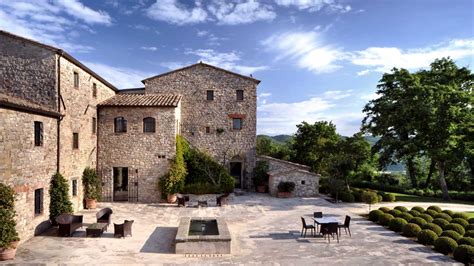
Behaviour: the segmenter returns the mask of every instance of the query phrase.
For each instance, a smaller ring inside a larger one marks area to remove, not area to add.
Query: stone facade
[[[135,179],[138,183],[138,201],[143,202],[157,202],[160,198],[159,191],[155,188],[159,178],[168,172],[169,166],[169,161],[175,154],[176,137],[177,131],[176,125],[179,124],[179,107],[99,107],[99,116],[98,171],[104,181],[103,193],[109,193],[112,201],[113,199],[113,167],[127,167],[129,180]],[[119,133],[114,133],[114,117],[124,117],[127,121],[127,132]],[[154,133],[143,132],[143,119],[147,117],[153,117],[156,121],[156,127]],[[104,194],[103,197],[109,197],[109,195]]]
[[[257,159],[267,161],[269,165],[269,169],[267,173],[269,174],[269,191],[272,196],[276,196],[278,191],[277,187],[280,182],[285,182],[290,181],[295,183],[295,189],[292,194],[297,197],[308,197],[317,196],[319,193],[319,184],[320,176],[309,171],[310,167],[303,165],[281,160],[267,156],[258,156]]]
[[[208,65],[200,63],[144,80],[145,88],[145,94],[179,94],[183,96],[181,104],[181,134],[189,141],[191,145],[209,153],[229,167],[230,162],[242,163],[241,179],[237,178],[237,187],[247,188],[251,186],[251,176],[255,166],[256,146],[256,87],[260,81],[233,73]],[[232,130],[232,118],[243,118],[243,126],[241,130]],[[236,97],[236,90],[243,90],[243,100],[239,101]],[[207,90],[213,90],[213,100],[207,100]]]

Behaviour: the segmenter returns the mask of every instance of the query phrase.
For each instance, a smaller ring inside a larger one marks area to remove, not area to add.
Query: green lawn
[[[424,197],[413,195],[404,194],[398,193],[394,193],[390,192],[390,193],[395,195],[397,200],[397,201],[408,202],[444,202],[443,199],[439,198],[429,197]],[[448,203],[458,203],[463,204],[474,205],[474,202],[468,201],[467,201],[454,200]],[[473,213],[468,214],[474,217],[474,213]]]
[[[474,212],[465,212],[468,216],[470,218],[474,218]]]

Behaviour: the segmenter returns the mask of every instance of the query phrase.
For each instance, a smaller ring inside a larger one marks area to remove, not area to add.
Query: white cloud
[[[254,0],[247,0],[245,1],[234,2],[226,1],[215,1],[210,5],[208,6],[208,10],[217,18],[218,24],[227,25],[249,24],[258,21],[271,21],[276,17],[276,13],[272,10],[274,9],[269,5],[262,4]]]
[[[197,1],[194,7],[190,8],[186,7],[185,5],[178,2],[178,0],[158,0],[153,4],[146,10],[146,14],[151,18],[157,20],[164,21],[173,24],[181,25],[190,24],[194,24],[203,22],[208,19],[208,15],[206,11],[201,7],[201,3]]]
[[[235,51],[224,53],[218,52],[212,49],[200,49],[194,50],[188,49],[185,54],[198,56],[198,61],[200,61],[226,69],[235,71],[245,75],[248,75],[260,71],[267,69],[267,66],[250,66],[238,64],[241,60],[240,55]]]
[[[293,6],[301,10],[306,10],[310,12],[316,12],[321,10],[324,8],[328,8],[329,11],[336,12],[344,13],[348,12],[352,9],[350,5],[345,5],[340,4],[335,0],[274,0],[278,5],[288,7]]]
[[[381,95],[374,92],[375,93],[364,94],[360,96],[360,99],[368,101],[376,99],[380,97],[381,97]]]
[[[100,10],[96,11],[84,5],[78,0],[56,0],[58,4],[62,7],[61,10],[76,18],[81,20],[89,24],[100,24],[111,25],[112,21],[111,17],[105,12]]]
[[[308,32],[301,32],[289,32],[273,35],[266,39],[262,43],[268,50],[278,53],[277,60],[289,58],[295,61],[298,67],[317,73],[323,73],[333,71],[341,67],[336,62],[340,60],[344,57],[344,53],[338,49],[327,45],[323,45],[320,39],[320,34],[312,31]]]
[[[325,99],[337,100],[341,99],[346,98],[352,95],[352,91],[354,90],[344,90],[346,91],[338,90],[328,90],[330,91],[325,91],[323,94]]]
[[[140,47],[140,49],[148,51],[157,51],[158,49],[157,47],[153,46],[147,47],[149,46],[144,46]]]
[[[263,98],[268,97],[272,95],[271,93],[260,93],[258,96],[258,97]]]
[[[95,72],[115,86],[122,89],[124,88],[143,87],[141,80],[155,75],[155,73],[144,72],[135,69],[127,68],[122,68],[108,65],[96,62],[87,62],[82,62]]]
[[[395,67],[399,68],[416,69],[426,67],[437,58],[446,57],[450,56],[453,60],[469,57],[474,55],[474,39],[460,39],[419,49],[412,49],[404,50],[394,47],[370,47],[364,50],[351,53],[350,60],[354,65],[366,67],[367,68],[357,73],[359,75],[365,75],[371,72],[387,72]]]
[[[201,38],[206,38],[206,44],[212,46],[219,46],[221,41],[226,40],[227,40],[227,38],[219,37],[215,36],[214,34],[209,31],[203,30],[202,31],[198,30],[197,32],[197,36]]]

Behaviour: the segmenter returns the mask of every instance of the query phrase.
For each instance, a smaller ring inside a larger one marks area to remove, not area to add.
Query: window
[[[72,194],[73,196],[77,196],[77,180],[75,179],[76,180],[72,180]]]
[[[43,188],[39,188],[41,189],[37,189],[33,192],[35,193],[34,196],[35,196],[34,199],[34,209],[35,215],[41,215],[43,212]]]
[[[205,129],[205,131],[208,135],[210,132],[210,128],[208,125]]]
[[[34,140],[35,146],[42,146],[43,144],[43,123],[38,121],[35,121],[34,124]]]
[[[214,99],[214,91],[212,90],[207,90],[207,100],[209,101],[213,101]]]
[[[79,87],[79,74],[76,72],[74,72],[74,87],[77,88]]]
[[[73,133],[73,149],[79,149],[79,133]]]
[[[236,90],[236,97],[237,101],[243,101],[244,99],[244,91],[242,90]]]
[[[155,132],[155,118],[149,117],[147,117],[143,119],[143,132],[147,132],[151,133]]]
[[[95,99],[97,96],[97,84],[95,83],[93,83],[92,90],[92,94]]]
[[[127,132],[127,122],[124,117],[116,117],[114,120],[114,124],[115,126],[114,131],[117,133],[122,133]]]
[[[233,118],[232,121],[233,130],[241,130],[242,128],[242,119],[240,118]]]
[[[97,123],[97,119],[94,117],[92,117],[92,133],[95,134],[96,134]]]

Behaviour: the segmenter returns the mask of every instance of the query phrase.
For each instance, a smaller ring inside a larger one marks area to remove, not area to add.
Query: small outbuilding
[[[267,156],[259,155],[256,160],[267,161],[269,165],[268,176],[269,174],[269,191],[272,196],[276,196],[278,191],[277,187],[280,182],[285,182],[290,181],[295,183],[295,189],[292,196],[299,197],[310,197],[319,195],[319,185],[320,175],[310,172],[310,167],[305,165],[295,163]]]

